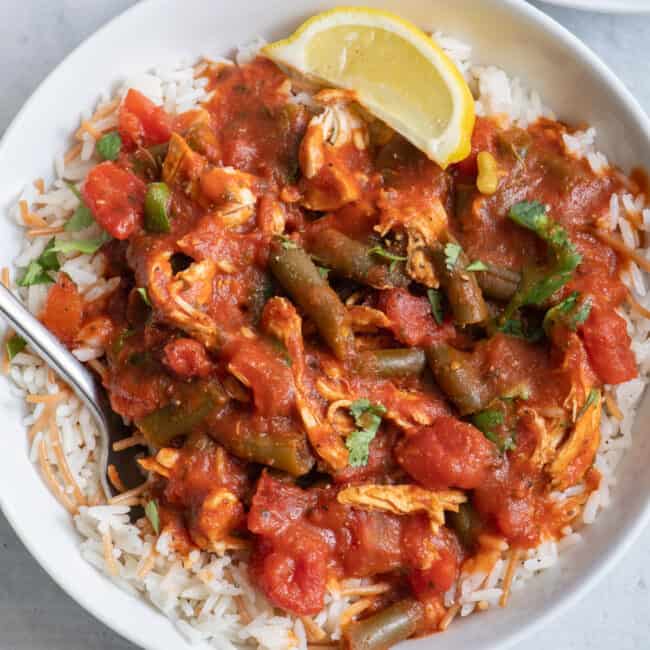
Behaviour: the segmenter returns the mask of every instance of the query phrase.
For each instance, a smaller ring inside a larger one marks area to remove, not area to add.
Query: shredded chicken
[[[444,524],[444,510],[458,512],[459,506],[467,500],[462,491],[450,490],[434,492],[414,485],[363,485],[346,488],[339,493],[337,498],[340,503],[363,509],[384,511],[399,515],[403,515],[424,512],[430,517],[432,531],[436,532],[440,526]]]
[[[375,228],[383,237],[390,231],[405,231],[407,238],[407,273],[415,280],[431,288],[438,288],[439,282],[433,264],[427,251],[441,236],[448,228],[448,219],[447,214],[440,200],[436,198],[429,203],[426,209],[421,208],[421,201],[414,205],[408,193],[402,193],[392,189],[382,190],[378,204],[380,211],[380,222]]]
[[[315,99],[324,105],[324,111],[311,119],[301,144],[299,154],[300,167],[305,180],[304,193],[302,204],[311,210],[334,210],[359,198],[363,176],[358,170],[356,165],[351,165],[345,152],[363,151],[367,148],[368,137],[365,124],[348,105],[355,97],[348,91],[326,90],[316,95]]]
[[[583,412],[578,418],[570,435],[560,448],[549,469],[549,473],[552,477],[554,487],[563,490],[577,483],[593,463],[600,441],[600,427],[602,400],[599,392],[593,392],[590,399],[583,405]]]
[[[305,366],[304,349],[302,334],[302,321],[295,308],[287,299],[276,297],[267,302],[264,314],[264,325],[267,331],[283,343],[292,361],[292,369],[296,390],[296,400],[297,408],[310,441],[317,454],[335,469],[342,469],[348,465],[348,451],[343,442],[330,423],[320,417],[319,410],[312,402],[304,383]]]

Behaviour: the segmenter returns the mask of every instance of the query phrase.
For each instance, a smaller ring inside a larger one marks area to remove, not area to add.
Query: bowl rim
[[[638,538],[643,530],[650,522],[650,492],[638,516],[599,558],[596,568],[576,578],[572,589],[562,594],[552,603],[543,608],[535,619],[506,634],[500,641],[483,646],[483,650],[494,650],[509,648],[528,637],[545,626],[562,612],[570,608],[610,572]],[[632,117],[644,132],[650,133],[650,119],[632,93],[596,53],[559,22],[525,0],[497,0],[510,12],[522,19],[531,21],[555,40],[559,41],[577,57],[597,73],[602,85],[609,88],[626,106]],[[67,577],[21,524],[19,517],[14,517],[5,496],[0,492],[0,509],[16,534],[32,556],[61,589],[78,604],[106,626],[134,644],[146,648],[151,647],[143,636],[138,635],[129,621],[113,617],[93,602],[79,584]],[[132,6],[119,13],[101,26],[86,38],[62,59],[38,85],[13,118],[0,140],[0,154],[4,149],[13,131],[21,127],[23,115],[31,105],[36,103],[70,61],[91,46],[96,37],[112,29],[114,25],[141,12],[146,13],[151,5],[157,4],[164,0],[141,0]],[[553,4],[567,6],[565,0],[544,0]]]
[[[585,11],[589,11],[599,13],[622,14],[642,14],[650,12],[650,0],[646,0],[646,5],[637,4],[634,0],[596,0],[542,0],[544,3],[568,9],[570,8]]]

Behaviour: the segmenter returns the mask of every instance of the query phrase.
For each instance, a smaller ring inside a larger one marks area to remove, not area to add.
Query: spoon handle
[[[108,432],[110,424],[102,407],[104,396],[92,373],[68,351],[54,335],[36,318],[24,306],[4,285],[0,284],[0,314],[10,323],[14,330],[24,338],[38,355],[69,385],[88,408],[97,422],[101,441],[99,452],[100,467],[105,468],[108,451]],[[104,491],[110,496],[104,472],[102,472],[100,478]]]

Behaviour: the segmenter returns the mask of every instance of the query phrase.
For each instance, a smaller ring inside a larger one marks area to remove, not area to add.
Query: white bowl
[[[92,107],[99,93],[132,72],[206,52],[227,54],[237,45],[259,34],[271,40],[286,35],[308,16],[336,4],[325,0],[249,0],[240,3],[221,0],[150,0],[137,5],[99,31],[75,51],[40,86],[10,126],[0,146],[0,205],[4,214],[24,185],[39,176],[52,177],[52,156],[64,147],[63,139],[77,127],[80,110]],[[375,2],[368,0],[366,4],[391,9],[429,30],[441,30],[473,44],[475,61],[497,64],[539,90],[545,100],[565,121],[587,122],[599,128],[599,148],[626,170],[637,164],[650,169],[650,122],[631,95],[592,52],[548,17],[521,0],[388,0]],[[3,511],[28,549],[58,584],[90,612],[119,633],[145,648],[189,648],[170,622],[148,604],[121,591],[82,559],[78,551],[79,540],[68,516],[50,494],[28,459],[20,402],[10,392],[6,379],[0,383],[0,398],[4,419],[0,465],[0,501]],[[634,541],[650,514],[650,438],[637,436],[632,450],[621,465],[612,505],[585,534],[585,542],[566,553],[559,565],[528,584],[526,589],[513,595],[508,609],[497,609],[456,621],[445,634],[408,642],[405,647],[420,649],[502,648],[523,638],[576,600],[606,572]],[[4,218],[0,220],[0,266],[9,265],[17,251],[20,232]],[[647,398],[637,423],[643,422],[650,409]]]
[[[544,0],[544,2],[555,5],[599,12],[614,13],[639,13],[650,12],[650,0]]]

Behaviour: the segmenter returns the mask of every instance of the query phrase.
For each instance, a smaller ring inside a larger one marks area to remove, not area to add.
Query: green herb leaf
[[[71,218],[65,223],[64,230],[67,232],[77,232],[88,227],[94,223],[94,218],[89,208],[82,202],[76,209]]]
[[[21,279],[16,282],[18,286],[26,287],[39,284],[44,284],[53,282],[53,281],[46,269],[45,270],[37,260],[32,260],[29,264],[24,274]]]
[[[317,266],[317,271],[318,269],[319,274],[322,278],[327,280],[328,276],[330,272],[330,269],[321,266]]]
[[[545,206],[536,201],[530,202],[523,201],[511,207],[508,216],[515,223],[532,231],[547,243],[549,248],[548,262],[544,265],[528,267],[524,270],[520,286],[504,312],[502,320],[508,320],[515,311],[526,305],[540,305],[569,281],[582,258],[575,246],[570,240],[566,230],[547,215]]]
[[[78,252],[86,254],[93,254],[110,238],[106,233],[104,236],[86,240],[66,240],[56,239],[51,250],[55,252],[67,253],[74,252]]]
[[[578,326],[586,321],[591,311],[592,305],[592,299],[588,295],[584,300],[580,301],[580,292],[574,291],[565,299],[547,311],[544,318],[543,327],[546,333],[549,334],[552,327],[557,324],[563,324],[572,331],[576,331]]]
[[[600,399],[600,392],[597,388],[592,388],[589,393],[585,402],[579,411],[576,417],[576,421],[580,419],[590,407]]]
[[[432,314],[437,324],[441,325],[444,319],[444,315],[442,307],[442,296],[440,291],[433,289],[427,289],[427,295],[431,308]]]
[[[140,287],[136,289],[138,290],[137,291],[140,295],[141,296],[143,301],[148,307],[152,307],[152,304],[148,296],[147,289],[144,287]]]
[[[26,347],[27,343],[20,335],[14,334],[6,343],[6,349],[9,360],[11,360],[20,352]]]
[[[501,454],[515,447],[514,434],[511,434],[505,438],[500,436],[495,430],[505,422],[504,412],[496,409],[487,409],[472,416],[472,424],[482,432],[485,437],[496,445]]]
[[[497,329],[505,334],[531,342],[537,342],[543,337],[544,331],[539,327],[530,328],[524,324],[521,320],[515,319],[508,319],[497,324]]]
[[[54,249],[55,243],[55,239],[51,238],[47,244],[42,253],[37,260],[43,269],[47,270],[58,271],[60,266],[57,254]]]
[[[475,260],[468,265],[465,270],[474,272],[479,271],[487,271],[488,267],[483,262],[479,260]]]
[[[147,518],[150,522],[153,528],[156,535],[158,535],[160,531],[160,522],[158,506],[157,501],[153,500],[148,500],[144,507],[145,514]]]
[[[123,329],[120,333],[114,340],[112,346],[113,352],[115,355],[119,354],[122,350],[124,346],[126,339],[135,334],[135,329]]]
[[[453,270],[457,263],[462,250],[461,246],[457,243],[449,242],[444,246],[445,262],[446,267],[449,271]]]
[[[494,409],[488,409],[472,415],[472,423],[480,430],[484,433],[489,430],[494,428],[504,423],[504,415],[502,411]]]
[[[389,251],[383,247],[378,245],[371,248],[368,253],[390,261],[389,267],[390,271],[394,270],[397,263],[402,261],[406,261],[408,257],[395,254]]]
[[[122,144],[121,138],[117,131],[113,131],[102,136],[97,143],[96,147],[99,154],[102,159],[112,161],[116,160],[120,152]]]
[[[79,190],[74,183],[70,182],[65,182],[68,187],[75,195],[79,200],[81,202],[83,202],[83,198],[80,191]]]
[[[287,236],[282,235],[280,236],[281,242],[281,246],[286,250],[290,250],[297,249],[299,248],[298,244],[294,240]]]
[[[369,447],[377,432],[381,423],[382,417],[386,412],[386,408],[380,404],[374,404],[366,399],[360,399],[353,402],[349,408],[358,429],[351,433],[346,440],[346,446],[350,452],[349,457],[349,462],[350,466],[357,467],[367,465],[369,457]]]

